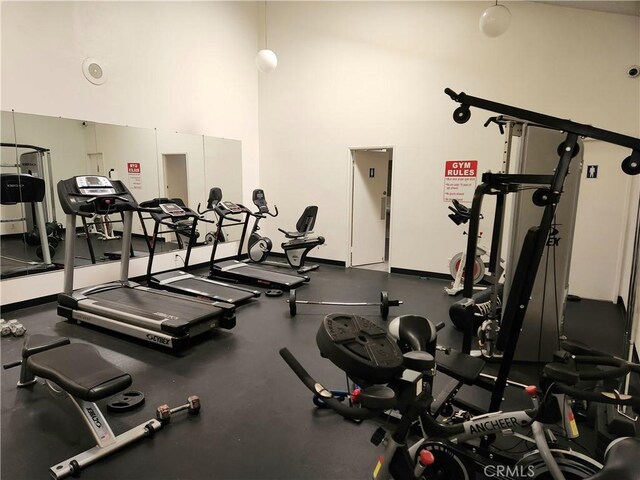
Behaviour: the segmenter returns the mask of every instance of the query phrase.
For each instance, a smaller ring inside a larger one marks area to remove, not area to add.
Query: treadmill
[[[261,295],[260,290],[250,289],[225,283],[188,273],[191,250],[196,241],[197,235],[196,229],[200,216],[177,199],[157,198],[149,201],[143,202],[139,206],[159,209],[161,211],[151,212],[151,217],[155,222],[153,233],[149,242],[149,259],[147,267],[147,285],[172,292],[238,305]],[[182,235],[189,239],[185,259],[184,271],[180,270],[156,274],[152,274],[152,266],[159,233],[175,233],[178,238]],[[144,219],[140,215],[145,233]],[[166,230],[159,230],[164,226]]]
[[[58,314],[72,321],[94,325],[173,350],[182,349],[189,344],[190,339],[219,327],[229,329],[235,327],[235,308],[232,304],[203,300],[145,287],[128,280],[133,211],[152,212],[156,209],[146,209],[139,206],[129,190],[121,181],[111,180],[106,177],[93,175],[73,177],[59,182],[57,186],[60,203],[66,215],[64,289],[58,297]],[[116,212],[123,212],[122,251],[120,277],[118,281],[73,291],[74,257],[77,217],[98,214],[110,214]]]
[[[215,212],[218,218],[216,236],[215,234],[210,260],[210,278],[223,278],[240,283],[254,285],[272,289],[290,290],[297,288],[310,280],[308,276],[277,272],[245,263],[239,260],[242,256],[242,250],[250,217],[255,216],[251,211],[242,205],[227,201],[220,201],[212,208],[200,213],[205,213],[211,210]],[[237,258],[215,262],[215,256],[223,226],[234,226],[242,225],[243,227],[238,249]]]

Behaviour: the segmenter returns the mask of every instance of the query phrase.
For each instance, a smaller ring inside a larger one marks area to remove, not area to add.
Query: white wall
[[[630,226],[629,210],[631,199],[632,178],[623,173],[620,167],[621,162],[630,152],[625,148],[587,139],[584,143],[584,165],[581,176],[570,277],[569,281],[570,293],[586,298],[616,302],[619,296],[623,298],[626,304],[631,258],[631,251],[626,250],[627,236],[627,229],[635,230],[635,216]],[[598,176],[594,179],[587,178],[587,171],[590,165],[598,165]]]
[[[640,130],[640,89],[638,80],[626,77],[627,66],[640,63],[640,20],[636,17],[608,14],[526,2],[510,2],[513,22],[507,34],[490,40],[478,31],[478,19],[486,5],[476,2],[276,2],[269,4],[268,17],[269,47],[278,54],[278,70],[260,79],[260,182],[271,202],[279,205],[282,224],[292,224],[301,205],[319,204],[317,232],[327,238],[327,247],[313,253],[329,259],[347,259],[349,147],[394,146],[391,267],[446,272],[447,259],[464,245],[463,233],[447,217],[447,205],[442,201],[444,160],[479,159],[479,172],[500,169],[503,142],[496,128],[484,129],[482,125],[490,113],[474,109],[470,123],[457,125],[450,118],[456,105],[442,91],[447,88],[635,136]],[[596,258],[573,258],[572,271],[581,278],[597,279],[602,266],[611,262],[611,256],[599,250]],[[611,248],[617,257],[622,231],[610,232]],[[273,222],[265,225],[265,233],[277,238]],[[622,157],[608,157],[599,159],[619,166]],[[629,178],[622,178],[619,189],[627,191]],[[625,205],[610,205],[608,209],[626,209]],[[489,231],[490,223],[486,220],[483,229]]]
[[[251,2],[3,2],[1,6],[1,109],[71,118],[80,118],[100,122],[237,139],[242,141],[244,192],[249,192],[258,185],[258,75],[254,61],[258,41],[257,6]],[[47,281],[29,282],[30,288],[24,289],[25,279],[2,281],[2,304],[59,292],[61,284],[60,274],[51,274]],[[85,57],[94,57],[104,62],[108,80],[103,86],[92,85],[83,77],[81,67]],[[79,276],[78,286],[98,283],[118,276],[111,266],[86,269],[92,274]],[[132,263],[132,276],[136,267]]]

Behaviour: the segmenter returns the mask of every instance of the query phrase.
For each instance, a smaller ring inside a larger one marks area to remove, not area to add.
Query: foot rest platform
[[[87,344],[77,343],[68,343],[42,350],[43,347],[32,347],[42,340],[34,337],[46,337],[33,335],[30,339],[31,349],[39,350],[35,353],[30,353],[26,359],[27,368],[35,375],[53,382],[73,396],[89,402],[93,402],[111,396],[124,390],[132,384],[132,377],[104,359],[95,347]],[[30,346],[26,344],[23,350],[28,350]]]
[[[486,364],[484,360],[451,349],[448,354],[440,351],[436,351],[436,363],[438,371],[464,383],[470,385],[474,384],[483,370]]]

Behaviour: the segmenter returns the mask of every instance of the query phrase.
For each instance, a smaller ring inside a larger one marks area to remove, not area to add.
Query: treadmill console
[[[163,203],[159,205],[159,206],[162,211],[166,214],[172,217],[182,217],[186,215],[186,213],[184,209],[178,205],[174,203]]]
[[[76,184],[80,192],[85,195],[103,195],[116,194],[116,191],[113,187],[113,185],[107,177],[97,176],[80,176],[76,178]]]
[[[229,201],[221,201],[213,208],[217,213],[222,216],[233,215],[244,213],[247,209],[242,206]]]
[[[59,200],[65,214],[77,215],[89,217],[95,214],[102,215],[117,212],[136,210],[139,206],[131,193],[120,180],[112,180],[104,176],[90,175],[73,177],[59,182],[57,186]]]

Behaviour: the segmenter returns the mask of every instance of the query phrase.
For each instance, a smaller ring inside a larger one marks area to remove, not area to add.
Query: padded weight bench
[[[25,341],[22,351],[22,361],[14,365],[21,364],[21,372],[18,387],[25,387],[36,383],[36,376],[55,384],[66,393],[82,415],[83,420],[89,428],[97,443],[95,447],[68,459],[50,468],[52,478],[61,479],[71,475],[78,475],[83,468],[141,438],[152,435],[163,426],[158,420],[152,419],[117,436],[113,432],[95,402],[107,398],[128,388],[132,383],[131,376],[105,360],[94,346],[78,343],[71,344],[68,338],[43,335],[31,335]]]
[[[309,236],[313,231],[318,211],[318,206],[307,206],[296,224],[296,231],[288,231],[278,228],[285,236],[290,241],[281,243],[281,248],[284,250],[288,263],[301,274],[319,268],[319,265],[315,264],[305,266],[305,260],[308,254],[312,249],[325,243],[324,237],[320,236],[313,237]]]

